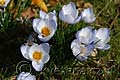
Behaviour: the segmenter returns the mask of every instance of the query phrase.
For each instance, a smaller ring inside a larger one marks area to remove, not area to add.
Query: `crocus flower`
[[[80,40],[78,39],[76,39],[72,41],[71,46],[72,51],[74,56],[79,60],[81,61],[85,61],[88,57],[89,56],[90,56],[94,48],[94,45],[86,45],[82,44]]]
[[[51,39],[53,35],[54,35],[57,28],[57,24],[54,20],[44,19],[34,19],[33,22],[33,27],[34,31],[38,33],[38,37],[41,41],[45,42]]]
[[[34,42],[32,46],[24,45],[22,45],[20,49],[21,49],[21,52],[24,58],[25,58],[32,61],[32,65],[35,70],[37,71],[41,71],[45,63],[47,63],[49,61],[50,57],[49,55],[50,47],[48,43],[43,43],[39,45],[35,43]]]
[[[6,7],[7,5],[10,1],[11,0],[0,0],[0,6],[2,7]]]
[[[110,32],[108,28],[101,28],[96,31],[95,40],[95,46],[96,48],[106,50],[110,48],[110,45],[106,43],[108,43],[110,39],[109,33],[110,35],[109,31]]]
[[[22,72],[18,75],[17,80],[36,80],[36,79],[35,75],[32,75],[28,72]]]
[[[95,47],[93,43],[94,43],[95,37],[95,30],[94,30],[89,26],[84,28],[83,28],[77,32],[75,36],[76,36],[76,39],[72,41],[71,46],[72,51],[74,56],[76,56],[77,59],[81,61],[83,61],[87,59],[89,55],[90,56],[91,55],[93,50]]]
[[[94,12],[93,14],[93,9],[92,8],[89,8],[85,9],[81,12],[82,20],[84,20],[84,22],[89,23],[91,23],[95,21],[96,19]]]
[[[63,6],[61,11],[59,13],[59,18],[63,21],[67,23],[72,24],[78,23],[81,19],[81,18],[80,14],[78,17],[78,10],[76,8],[75,4],[72,2],[71,2],[68,4]]]
[[[76,33],[76,39],[72,41],[71,46],[72,51],[74,56],[76,56],[76,58],[82,61],[86,60],[88,57],[89,56],[93,55],[95,49],[96,51],[96,47],[98,49],[106,50],[110,48],[110,45],[106,43],[108,43],[110,39],[109,33],[109,29],[107,28],[101,28],[97,30],[93,30],[91,27],[87,27],[82,29]]]
[[[80,30],[76,33],[76,38],[80,40],[81,42],[82,43],[86,45],[88,45],[92,43],[93,41],[94,43],[95,35],[95,30],[91,29],[93,28],[89,26],[87,27],[86,27]]]

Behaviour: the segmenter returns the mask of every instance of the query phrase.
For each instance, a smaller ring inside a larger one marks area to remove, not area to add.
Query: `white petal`
[[[68,4],[63,6],[62,10],[63,10],[64,15],[70,15],[75,18],[79,15],[78,14],[75,4],[72,2],[71,2]]]
[[[90,56],[94,48],[94,46],[93,45],[89,45],[87,46],[81,45],[81,50],[80,48],[81,52],[81,53],[75,57],[81,61],[83,61],[87,59],[88,57],[89,56]],[[83,48],[84,48],[84,49],[83,50]]]
[[[50,58],[49,54],[50,50],[50,47],[48,43],[42,43],[42,45],[41,43],[39,47],[41,48],[44,55],[42,61],[43,63],[47,63],[48,62]]]
[[[59,15],[59,16],[61,20],[65,22],[70,24],[74,24],[78,22],[80,22],[78,21],[82,18],[80,17],[79,16],[76,20],[73,16],[69,15],[63,15],[61,11]]]
[[[28,72],[21,72],[17,78],[17,80],[25,80],[26,77],[30,75],[30,73]]]
[[[43,63],[38,63],[34,61],[32,61],[32,65],[35,70],[37,71],[41,71],[43,69],[44,65]]]
[[[35,75],[31,75],[31,74],[24,79],[26,80],[36,80],[36,79]]]
[[[40,18],[44,19],[46,15],[46,12],[45,12],[41,10],[39,12]]]
[[[50,56],[49,55],[45,55],[42,61],[42,62],[46,63],[50,60]]]
[[[72,40],[71,47],[72,51],[74,56],[77,56],[80,52],[80,45],[79,47],[80,44],[78,40],[76,38],[73,42]]]
[[[110,47],[109,43],[108,45],[107,43],[103,48],[103,50],[108,50]]]
[[[50,50],[50,47],[48,43],[42,43],[42,45],[41,43],[39,47],[43,49],[45,53],[45,54],[49,54]]]
[[[18,75],[17,80],[36,80],[35,76],[30,74],[29,72],[22,72]]]
[[[93,17],[94,18],[90,17],[86,17],[85,19],[84,17],[84,21],[87,23],[91,23],[95,21],[97,19]]]
[[[35,32],[39,32],[37,30],[37,27],[39,23],[40,19],[36,19],[38,18],[34,19],[33,20],[33,28]]]
[[[20,48],[22,54],[24,58],[29,59],[29,54],[28,49],[29,51],[29,46],[25,45],[22,45]]]
[[[70,15],[65,15],[65,21],[64,22],[71,24],[73,24],[74,20],[74,17]]]
[[[59,17],[61,20],[66,22],[66,19],[64,15],[63,11],[62,9],[59,13]]]
[[[61,10],[59,14],[59,18],[63,21],[67,23],[72,24],[74,20],[74,17],[73,16],[68,14],[68,15],[63,13],[63,10]]]
[[[95,46],[96,48],[101,49],[103,48],[106,43],[104,43],[100,41],[96,43]]]
[[[56,23],[57,21],[57,15],[55,10],[53,10],[53,19]]]
[[[53,21],[55,20],[50,20],[50,23],[54,30],[56,31],[57,29],[57,22]]]
[[[50,40],[52,38],[50,36],[46,37],[41,36],[43,35],[38,35],[39,40],[43,42],[46,42]]]
[[[25,72],[21,72],[17,77],[17,80],[21,80],[22,76],[26,73]]]
[[[77,17],[72,23],[72,24],[76,24],[77,23],[82,19],[81,15]]]
[[[83,61],[87,60],[88,57],[87,56],[83,56],[79,55],[75,57],[77,58],[77,59],[81,61]]]
[[[82,18],[86,23],[90,23],[94,22],[96,18],[93,12],[93,9],[91,8],[87,8],[86,10],[85,8],[83,12],[81,12]]]
[[[100,40],[100,41],[104,43],[108,43],[110,39],[109,34],[109,29],[107,28],[101,28],[97,31],[96,36],[96,38]]]
[[[54,10],[53,12],[49,12],[46,16],[47,19],[54,20],[56,22],[57,22],[56,11]]]
[[[76,33],[76,38],[81,40],[81,42],[85,44],[89,44],[89,43],[93,42],[95,33],[95,31],[93,31],[91,27],[88,27],[84,28]]]
[[[22,80],[25,80],[27,76],[31,75],[30,74],[29,72],[25,72],[21,77]]]
[[[110,48],[110,45],[105,43],[99,42],[96,44],[95,43],[95,47],[99,49],[106,50]]]

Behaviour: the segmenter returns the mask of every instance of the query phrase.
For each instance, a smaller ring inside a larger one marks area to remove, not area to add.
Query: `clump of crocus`
[[[49,54],[50,50],[50,47],[48,43],[43,43],[39,45],[35,43],[34,43],[30,46],[26,45],[28,44],[22,45],[20,49],[21,49],[21,54],[22,52],[23,57],[31,61],[32,61],[32,65],[35,70],[37,71],[41,71],[43,69],[44,65],[44,64],[48,62],[50,58]]]
[[[89,56],[92,54],[93,50],[97,48],[98,49],[106,50],[110,48],[110,45],[106,43],[108,43],[110,39],[109,33],[109,29],[107,28],[101,28],[97,30],[93,30],[91,27],[87,27],[85,28],[84,28],[80,30],[76,33],[76,39],[72,41],[71,46],[72,51],[74,56],[76,56],[76,58],[82,61],[86,60],[88,57]]]
[[[63,6],[62,9],[59,13],[59,18],[63,21],[70,24],[75,24],[79,22],[80,20],[84,20],[84,22],[89,23],[91,23],[95,21],[96,19],[94,12],[93,14],[93,9],[91,8],[84,9],[80,14],[79,16],[78,14],[79,12],[78,11],[75,4],[72,2],[71,2],[68,4]]]

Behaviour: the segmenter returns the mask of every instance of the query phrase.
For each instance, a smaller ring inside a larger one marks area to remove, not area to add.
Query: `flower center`
[[[84,55],[85,51],[85,48],[83,47],[81,47],[81,55]]]
[[[0,4],[1,6],[5,5],[5,0],[0,0]]]
[[[50,29],[47,27],[43,27],[45,28],[42,28],[41,32],[43,37],[49,36],[50,34]]]
[[[42,52],[35,51],[33,54],[33,58],[38,61],[38,60],[42,59]]]

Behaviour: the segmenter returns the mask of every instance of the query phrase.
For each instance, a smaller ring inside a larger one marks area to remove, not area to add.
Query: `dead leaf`
[[[18,14],[18,9],[20,8],[22,1],[20,1],[17,8],[14,8],[9,12],[13,13],[13,18],[17,18],[16,17]]]
[[[84,6],[84,1],[82,0],[78,0],[76,4],[78,8],[83,8]]]
[[[17,75],[16,77],[16,75],[12,76],[11,75],[10,80],[16,80]]]
[[[94,6],[90,3],[85,3],[84,6],[84,8],[92,8]]]
[[[114,4],[119,5],[120,7],[120,0],[114,0]]]
[[[48,12],[47,6],[46,5],[44,1],[42,0],[32,0],[32,4],[31,2],[32,5],[36,5],[42,9],[43,11]]]
[[[48,5],[51,6],[55,6],[58,2],[60,0],[49,0],[49,1]]]
[[[12,13],[14,13],[13,18],[17,18],[16,17],[18,13],[18,9],[14,9],[13,8]]]
[[[32,9],[31,7],[28,8],[22,11],[21,16],[22,17],[26,19],[27,17],[27,19],[31,19],[31,18],[35,17],[36,14],[35,13]]]
[[[79,11],[82,11],[84,6],[84,1],[82,0],[78,0],[76,4],[77,6]]]
[[[14,0],[11,0],[9,4],[9,11],[11,11],[15,5]]]

